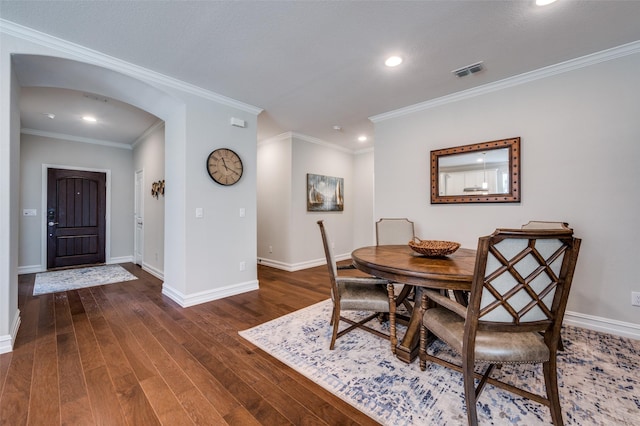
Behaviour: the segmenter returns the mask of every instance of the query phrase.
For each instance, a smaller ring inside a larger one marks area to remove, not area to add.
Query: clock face
[[[243,167],[242,162],[238,155],[233,150],[222,148],[213,151],[208,157],[206,166],[209,174],[214,181],[224,186],[232,185],[239,181],[243,172]]]

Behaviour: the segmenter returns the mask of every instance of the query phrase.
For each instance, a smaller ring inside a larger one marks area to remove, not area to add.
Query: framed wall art
[[[344,207],[344,180],[343,178],[312,174],[307,174],[307,211],[343,211]]]

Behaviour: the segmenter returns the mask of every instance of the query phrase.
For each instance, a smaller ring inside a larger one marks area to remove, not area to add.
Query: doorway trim
[[[134,171],[134,238],[133,259],[133,263],[138,264],[142,267],[144,264],[144,240],[145,242],[144,233],[145,229],[144,220],[145,222],[144,213],[144,190],[145,186],[144,175],[144,169]],[[142,220],[142,229],[140,238],[139,239],[138,226],[138,221],[140,217]],[[138,253],[140,253],[140,263],[138,263]],[[140,185],[138,185],[138,177],[140,177]]]
[[[54,164],[42,164],[41,205],[41,212],[47,212],[47,169],[52,168],[93,172],[100,172],[106,174],[106,192],[105,215],[105,263],[108,264],[112,263],[111,254],[111,173],[111,169],[102,169],[83,167]],[[45,217],[43,213],[41,224],[41,246],[40,267],[41,271],[47,271],[47,229]]]

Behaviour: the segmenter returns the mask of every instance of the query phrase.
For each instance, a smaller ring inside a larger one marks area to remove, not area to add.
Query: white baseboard
[[[130,263],[133,263],[133,256],[122,256],[118,257],[112,257],[108,259],[107,258],[106,264]]]
[[[235,295],[260,289],[259,288],[257,280],[247,282],[201,292],[186,295],[164,283],[162,290],[162,294],[170,298],[184,308]]]
[[[585,314],[566,310],[563,324],[587,329],[633,339],[640,340],[640,324],[634,324]]]
[[[292,264],[282,262],[264,258],[258,258],[257,260],[258,264],[271,267],[278,269],[284,270],[288,272],[292,272],[306,269],[319,266],[326,265],[326,259],[324,258],[303,262]],[[346,260],[351,258],[351,254],[344,254],[336,256],[336,261]]]
[[[10,335],[1,335],[0,338],[0,354],[2,354],[10,352],[13,350],[13,340]]]
[[[17,308],[16,312],[9,335],[0,336],[0,354],[11,352],[13,349],[13,345],[16,339],[17,334],[19,327],[21,323],[20,310]]]
[[[30,265],[26,266],[19,266],[18,269],[18,275],[34,273],[43,272],[47,269],[42,265]]]
[[[164,281],[164,275],[163,271],[160,270],[144,262],[143,261],[142,268],[142,269],[159,279]]]

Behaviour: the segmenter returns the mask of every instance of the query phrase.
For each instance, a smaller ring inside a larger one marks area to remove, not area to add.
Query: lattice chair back
[[[499,229],[491,235],[479,239],[478,256],[469,313],[477,318],[480,329],[487,328],[499,331],[550,331],[554,327],[559,334],[579,248],[580,240],[573,237],[571,230],[515,230]]]

